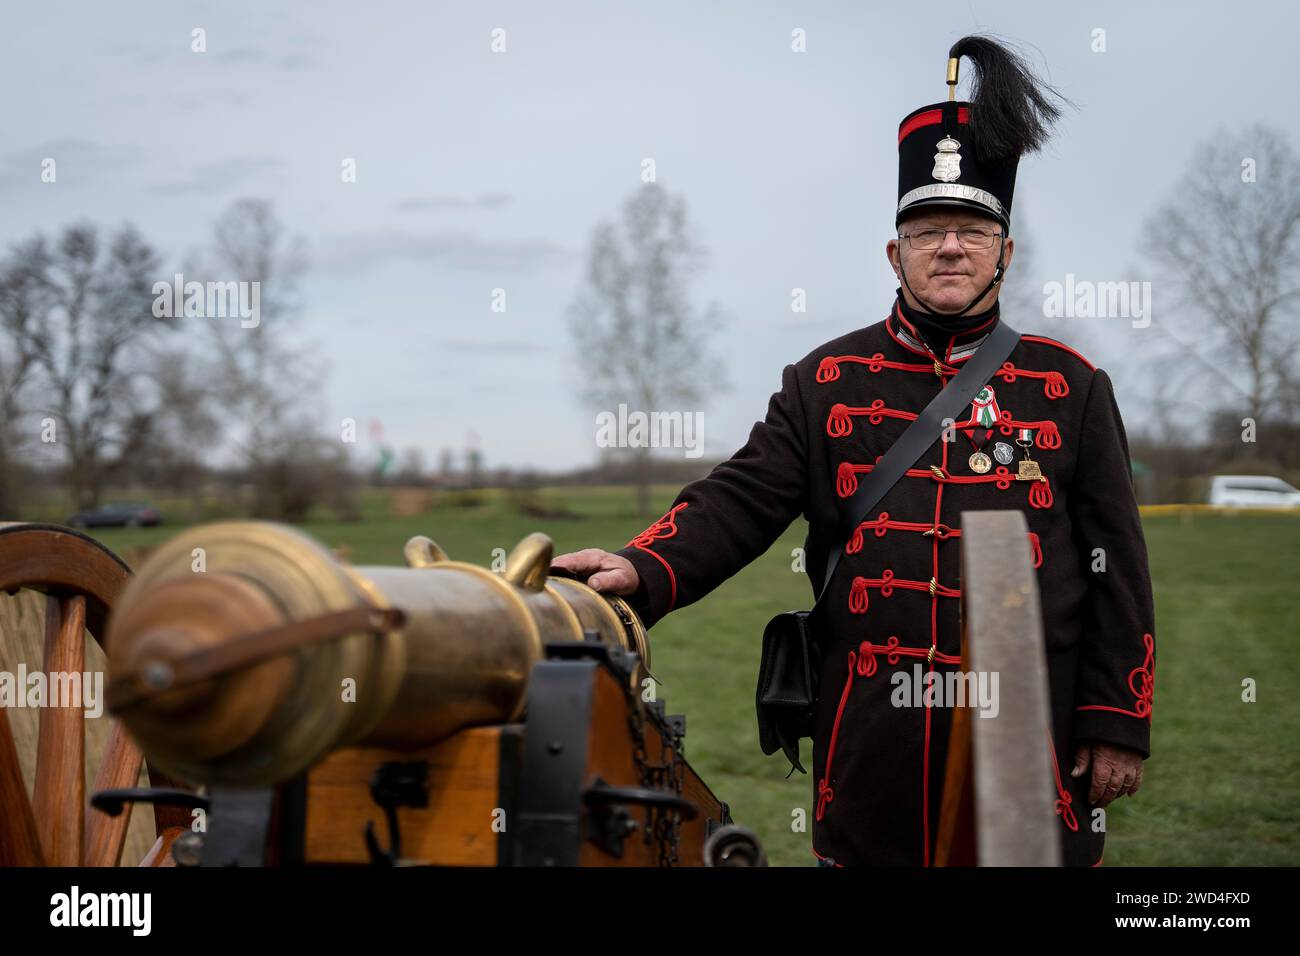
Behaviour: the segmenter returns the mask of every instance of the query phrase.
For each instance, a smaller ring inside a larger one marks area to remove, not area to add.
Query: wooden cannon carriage
[[[627,603],[550,570],[550,539],[532,534],[513,550],[500,574],[451,560],[429,538],[415,537],[405,547],[406,567],[351,567],[309,538],[277,524],[234,522],[192,528],[154,553],[134,577],[110,551],[77,532],[55,526],[0,524],[0,590],[34,589],[46,595],[44,671],[83,671],[86,631],[108,651],[108,703],[114,719],[88,795],[83,774],[85,719],[80,708],[42,708],[33,786],[26,785],[3,707],[0,728],[0,865],[118,865],[133,805],[151,804],[155,841],[141,865],[763,865],[763,849],[691,768],[684,755],[684,721],[654,699],[646,632]],[[963,515],[963,657],[972,668],[1001,671],[1003,720],[971,720],[968,710],[955,714],[936,859],[938,865],[1057,865],[1059,853],[1042,739],[1048,712],[1041,618],[1022,514],[982,511]],[[149,787],[137,786],[147,755]]]
[[[46,592],[45,673],[85,670],[83,628],[108,650],[108,706],[116,715],[89,795],[81,775],[86,719],[78,707],[42,708],[31,801],[11,734],[0,708],[0,865],[113,865],[119,863],[132,805],[152,804],[156,840],[147,864],[750,865],[763,862],[761,849],[693,770],[684,756],[685,721],[654,698],[645,629],[627,604],[550,570],[551,543],[544,535],[530,535],[514,549],[501,573],[449,560],[433,541],[418,536],[405,546],[406,567],[351,567],[299,531],[268,523],[238,522],[196,527],[164,545],[133,576],[111,552],[70,528],[17,524],[0,527],[0,589]],[[147,755],[150,787],[135,786]]]

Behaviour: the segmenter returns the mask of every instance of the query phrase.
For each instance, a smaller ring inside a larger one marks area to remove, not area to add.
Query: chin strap
[[[966,307],[955,313],[939,313],[932,309],[929,310],[936,315],[959,316],[966,314],[970,310],[1002,280],[1004,273],[1004,235],[999,234],[999,257],[995,272],[990,282],[986,286]],[[902,264],[902,257],[900,252],[899,261],[899,273],[905,287],[917,302],[928,305],[910,287],[907,281],[905,271]]]

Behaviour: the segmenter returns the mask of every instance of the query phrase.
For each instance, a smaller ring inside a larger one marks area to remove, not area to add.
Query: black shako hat
[[[905,116],[899,127],[899,180],[896,228],[906,213],[921,207],[940,206],[960,207],[993,215],[1008,232],[1017,167],[1022,153],[1036,151],[1046,140],[1061,110],[1050,98],[1060,98],[1054,89],[1038,82],[1021,56],[991,38],[974,34],[958,40],[950,49],[947,64],[948,101],[921,107]],[[967,56],[975,66],[971,101],[955,101],[960,57]]]

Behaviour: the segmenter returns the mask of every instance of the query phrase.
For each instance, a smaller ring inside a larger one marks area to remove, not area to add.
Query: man
[[[589,578],[592,588],[630,596],[647,626],[695,601],[765,552],[800,513],[808,519],[809,581],[820,584],[832,546],[844,549],[824,601],[829,612],[813,746],[815,791],[813,850],[823,864],[931,865],[938,820],[952,710],[894,706],[892,674],[920,663],[928,673],[960,669],[960,514],[973,509],[1023,509],[1040,592],[1051,696],[1051,788],[1067,866],[1100,864],[1104,838],[1097,811],[1139,788],[1149,740],[1154,674],[1154,613],[1145,544],[1133,489],[1126,436],[1108,375],[1064,343],[1027,333],[963,415],[890,490],[846,542],[836,530],[858,482],[941,388],[947,385],[999,321],[1000,281],[1013,260],[1009,212],[1019,156],[1040,146],[1058,112],[1015,54],[983,37],[966,37],[950,51],[948,82],[954,93],[960,56],[972,58],[979,73],[972,103],[936,103],[910,113],[900,125],[898,235],[885,249],[901,285],[887,319],[829,342],[784,369],[782,387],[737,454],[682,490],[668,512],[617,553],[591,549],[560,556],[554,563]]]

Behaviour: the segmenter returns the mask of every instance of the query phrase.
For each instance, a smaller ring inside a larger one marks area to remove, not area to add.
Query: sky
[[[710,256],[691,293],[699,308],[715,302],[728,318],[711,339],[732,388],[705,403],[704,457],[725,458],[741,446],[781,380],[781,369],[821,343],[885,317],[896,287],[883,250],[894,229],[898,120],[919,106],[944,99],[946,49],[962,34],[989,31],[1018,45],[1041,73],[1075,103],[1046,151],[1021,161],[1014,224],[1039,276],[1113,281],[1142,274],[1141,223],[1170,192],[1196,141],[1262,121],[1292,133],[1278,112],[1291,109],[1297,9],[1293,4],[1212,3],[725,3],[61,2],[7,5],[0,49],[7,98],[0,149],[0,240],[5,246],[86,219],[110,228],[130,221],[163,253],[165,280],[208,242],[215,218],[240,197],[267,198],[309,255],[298,330],[325,362],[320,423],[379,422],[387,445],[420,448],[431,466],[442,448],[479,447],[487,465],[559,471],[596,462],[596,410],[578,400],[582,379],[564,316],[579,290],[592,228],[617,216],[652,157],[660,185],[686,202],[692,229]],[[1129,319],[1094,319],[1078,331],[1087,358],[1111,372],[1130,432],[1139,431],[1150,376],[1138,360],[1149,339],[1133,335]],[[1021,331],[1075,338],[1031,313],[1006,317]],[[57,183],[40,182],[42,158],[58,159]],[[791,289],[806,289],[807,312],[791,312]],[[493,289],[506,289],[507,311],[493,312]],[[356,160],[356,182],[342,182],[341,163]],[[205,31],[206,53],[191,50],[194,29]],[[791,50],[794,30],[804,30],[806,52]]]

